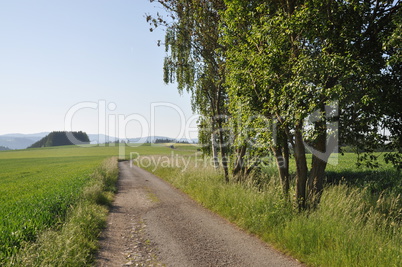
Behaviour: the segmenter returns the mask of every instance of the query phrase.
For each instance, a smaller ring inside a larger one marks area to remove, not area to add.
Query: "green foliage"
[[[277,124],[276,129],[266,127],[268,132],[287,137],[287,142],[293,146],[297,166],[298,186],[297,197],[302,199],[319,194],[324,176],[326,158],[332,151],[330,138],[337,139],[339,134],[341,143],[353,144],[360,150],[371,152],[384,144],[387,138],[380,130],[388,128],[394,138],[390,140],[400,148],[401,122],[400,44],[395,40],[400,40],[400,2],[351,1],[293,1],[271,2],[255,0],[256,1],[225,1],[227,8],[223,13],[222,34],[221,43],[225,48],[226,70],[226,83],[229,100],[229,110],[234,116],[235,145],[244,143],[245,138],[243,133],[249,128],[260,128],[258,120],[253,120],[251,126],[244,124],[245,118],[261,115],[266,117],[269,125]],[[324,152],[322,156],[312,161],[310,176],[307,180],[308,171],[304,154],[306,149],[305,143],[317,151]],[[265,146],[268,150],[278,145],[268,137],[265,141]],[[326,107],[337,105],[336,110],[330,110]],[[336,122],[337,127],[331,128],[332,122]],[[371,154],[366,157],[371,158],[376,157]],[[240,109],[242,115],[237,115]],[[308,195],[303,192],[309,190]],[[249,150],[255,147],[250,145]]]
[[[160,143],[175,143],[176,141],[177,140],[166,138],[164,139],[156,139],[154,142],[155,144]]]
[[[400,171],[402,168],[402,157],[401,153],[386,153],[385,156],[385,160],[387,163],[389,162],[393,164],[398,171]]]
[[[209,1],[203,1],[182,0],[178,1],[157,1],[164,7],[171,21],[167,22],[160,17],[156,19],[150,16],[146,19],[154,26],[166,26],[165,45],[167,55],[164,61],[164,79],[165,83],[170,83],[177,82],[178,86],[179,92],[186,90],[192,93],[192,103],[193,109],[205,116],[214,116],[221,115],[218,105],[222,109],[224,97],[224,91],[222,87],[223,75],[223,59],[218,42],[220,17],[219,12],[224,8],[223,1],[219,0]]]

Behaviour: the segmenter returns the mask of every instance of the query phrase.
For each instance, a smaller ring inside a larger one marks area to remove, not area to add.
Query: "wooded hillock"
[[[54,146],[75,145],[84,144],[89,144],[90,141],[88,135],[84,132],[80,131],[76,132],[58,131],[54,131],[49,134],[40,140],[31,145],[29,148],[51,147]]]

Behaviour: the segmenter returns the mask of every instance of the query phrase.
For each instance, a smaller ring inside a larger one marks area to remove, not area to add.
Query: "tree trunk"
[[[320,200],[323,188],[324,179],[325,175],[325,170],[327,162],[313,155],[312,158],[312,166],[309,179],[309,200],[312,206],[312,207],[316,207]]]
[[[284,129],[279,129],[277,126],[281,118],[278,116],[278,120],[275,124],[274,133],[275,135],[274,140],[274,144],[271,148],[275,158],[282,187],[283,192],[286,197],[289,191],[290,184],[289,167],[289,156],[288,137]]]
[[[219,122],[220,133],[219,134],[220,144],[220,148],[221,154],[222,164],[224,171],[225,181],[228,182],[229,182],[228,163],[226,148],[226,144],[224,142],[224,134],[221,126],[222,124],[223,123]]]
[[[289,145],[288,143],[286,134],[284,132],[284,137],[282,141],[284,162],[283,161],[284,166],[283,167],[285,175],[285,182],[284,191],[285,195],[288,194],[290,186],[289,164]]]
[[[307,176],[308,172],[306,159],[305,152],[305,147],[303,142],[302,131],[302,122],[298,122],[300,123],[296,126],[295,136],[294,155],[296,163],[296,172],[297,176],[296,185],[296,198],[298,205],[299,211],[300,211],[306,208],[306,196]]]
[[[223,107],[220,106],[222,99],[223,87],[219,86],[218,87],[218,95],[216,109],[216,113],[218,117],[217,120],[217,124],[219,131],[219,136],[220,148],[222,164],[224,170],[225,182],[229,182],[228,162],[227,153],[227,148],[228,144],[225,144],[224,140],[224,136],[223,121],[222,116],[224,116],[223,112],[222,114]]]
[[[315,123],[315,127],[319,134],[313,145],[314,151],[312,157],[312,163],[311,170],[308,183],[308,197],[312,207],[316,207],[319,202],[322,193],[326,167],[329,156],[332,151],[327,151],[328,148],[327,147],[326,121],[323,118],[323,120]]]
[[[218,155],[216,144],[216,135],[214,129],[211,134],[211,141],[212,155],[214,168],[217,169],[219,168],[219,164]]]
[[[279,175],[284,195],[287,195],[289,190],[289,180],[288,161],[286,158],[285,153],[282,153],[282,151],[281,147],[273,147],[272,149],[275,157]]]
[[[236,160],[232,173],[235,178],[236,176],[238,181],[239,180],[239,176],[242,175],[243,175],[245,169],[244,162],[244,157],[247,149],[246,145],[242,145],[239,149],[236,150]]]

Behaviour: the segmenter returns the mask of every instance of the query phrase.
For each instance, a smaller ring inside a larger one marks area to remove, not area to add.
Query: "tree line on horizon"
[[[284,194],[289,192],[289,158],[293,157],[296,164],[296,197],[300,210],[318,203],[323,189],[327,161],[332,151],[342,145],[347,145],[361,152],[358,158],[361,164],[376,166],[373,162],[377,157],[373,152],[380,147],[391,151],[383,157],[400,170],[402,166],[402,92],[401,88],[402,62],[402,20],[401,1],[354,0],[350,1],[324,0],[305,0],[273,1],[257,0],[245,1],[223,0],[149,0],[158,3],[164,8],[164,14],[146,15],[152,29],[164,26],[166,55],[164,62],[164,83],[177,83],[179,92],[187,91],[191,94],[192,108],[202,116],[199,122],[199,142],[204,145],[205,152],[211,154],[216,166],[223,169],[226,180],[233,179],[240,181],[258,166],[264,156],[273,156],[276,160]],[[309,150],[314,150],[310,167],[306,155]]]
[[[158,138],[156,139],[152,142],[156,144],[159,143],[170,143],[185,144],[189,144],[191,143],[187,140],[180,140],[169,138]],[[147,143],[151,143],[148,139],[147,142]]]

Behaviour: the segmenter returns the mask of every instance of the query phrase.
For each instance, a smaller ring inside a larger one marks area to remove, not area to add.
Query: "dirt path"
[[[128,162],[120,162],[119,190],[109,217],[108,226],[101,239],[101,248],[97,261],[97,266],[172,266],[176,267],[207,266],[301,266],[298,262],[270,248],[258,239],[245,233],[223,219],[204,208],[190,199],[186,195],[175,189],[157,177],[135,166],[131,168]]]

